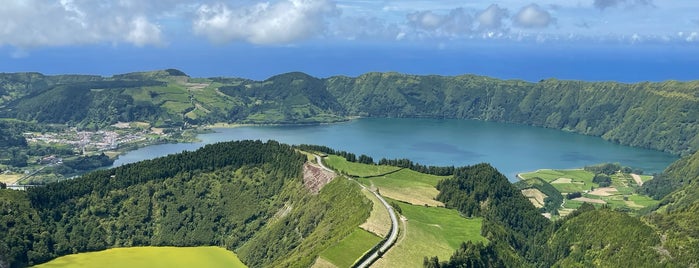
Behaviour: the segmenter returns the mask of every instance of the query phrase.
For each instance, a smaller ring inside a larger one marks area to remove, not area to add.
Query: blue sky
[[[0,7],[0,72],[37,71],[50,74],[77,73],[109,75],[132,71],[177,67],[194,76],[236,76],[261,79],[280,72],[303,71],[322,77],[338,74],[355,75],[371,71],[396,71],[412,73],[453,75],[467,73],[531,80],[552,77],[568,79],[636,81],[676,79],[682,80],[699,79],[699,6],[695,0],[627,0],[531,1],[463,1],[273,0],[266,1],[184,0],[145,1],[141,0],[5,0]]]

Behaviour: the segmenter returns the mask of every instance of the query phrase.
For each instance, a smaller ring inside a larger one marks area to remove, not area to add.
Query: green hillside
[[[322,251],[348,235],[369,216],[371,202],[364,197],[356,183],[340,179],[332,181],[318,194],[313,194],[302,185],[301,169],[306,157],[288,146],[274,142],[243,141],[210,145],[198,150],[127,165],[117,168],[89,173],[77,179],[59,182],[26,191],[0,190],[0,264],[4,267],[19,267],[46,262],[56,257],[74,253],[94,251],[117,247],[152,246],[219,246],[238,253],[239,257],[250,267],[289,266],[300,267],[309,266]]]
[[[524,124],[557,129],[595,136],[626,145],[660,150],[680,154],[689,154],[699,149],[699,104],[698,81],[625,84],[612,82],[586,82],[549,79],[534,83],[516,80],[502,80],[474,75],[448,76],[422,76],[393,73],[369,73],[356,77],[337,76],[324,79],[315,78],[302,73],[288,73],[275,76],[263,81],[254,81],[237,78],[190,78],[177,69],[102,77],[94,76],[46,76],[34,73],[0,74],[0,116],[50,123],[66,123],[88,127],[101,127],[121,121],[149,121],[160,127],[178,127],[188,124],[227,122],[248,123],[316,123],[341,121],[354,116],[373,117],[419,117],[473,119]]]

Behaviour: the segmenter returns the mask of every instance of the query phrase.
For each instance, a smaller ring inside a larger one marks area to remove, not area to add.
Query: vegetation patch
[[[412,205],[401,202],[396,202],[400,208],[405,219],[398,242],[379,260],[375,263],[374,267],[421,267],[424,256],[437,256],[446,260],[464,242],[468,241],[479,242],[488,242],[481,234],[482,218],[464,218],[456,210],[444,208]]]
[[[358,227],[355,231],[335,245],[327,249],[320,254],[320,257],[339,267],[350,267],[358,259],[375,246],[381,241],[381,238],[372,233]]]
[[[365,177],[380,176],[389,173],[397,171],[402,168],[392,166],[380,165],[365,164],[347,161],[346,159],[340,156],[334,155],[330,155],[323,159],[325,163],[329,167],[333,169],[342,174],[357,177]]]
[[[240,268],[247,267],[238,258],[236,254],[223,248],[217,247],[132,247],[130,248],[115,248],[96,252],[73,254],[60,257],[47,263],[35,266],[39,268],[87,267],[114,268],[128,267],[131,268],[155,268],[186,267],[219,268]]]
[[[639,194],[639,185],[637,179],[645,177],[646,179],[650,176],[640,176],[622,171],[632,171],[631,169],[617,164],[599,164],[601,165],[590,166],[585,169],[563,170],[556,170],[544,169],[533,172],[520,174],[521,181],[515,184],[522,190],[537,184],[534,180],[541,180],[538,184],[548,184],[552,186],[553,190],[563,194],[568,199],[560,206],[556,206],[557,213],[564,216],[570,213],[570,209],[575,209],[585,202],[593,204],[598,207],[605,205],[617,210],[636,213],[645,208],[656,206],[659,202],[648,196]]]
[[[407,169],[403,169],[396,172],[377,177],[367,178],[360,178],[359,181],[368,186],[377,188],[381,195],[386,197],[416,205],[441,206],[445,206],[442,202],[435,200],[439,192],[435,187],[437,183],[447,177],[431,175],[422,173]]]

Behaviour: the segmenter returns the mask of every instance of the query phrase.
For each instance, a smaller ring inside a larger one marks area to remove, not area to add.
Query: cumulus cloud
[[[544,28],[555,22],[550,13],[542,8],[536,4],[531,4],[524,7],[517,13],[513,19],[514,25],[519,27],[526,28]]]
[[[481,12],[479,12],[477,16],[478,24],[478,28],[481,30],[496,30],[502,28],[503,20],[508,17],[508,13],[507,9],[501,8],[496,4],[493,4]]]
[[[339,13],[333,2],[326,0],[283,0],[274,3],[264,2],[245,7],[234,8],[222,3],[211,5],[202,5],[198,8],[193,25],[194,33],[203,35],[215,42],[244,41],[257,44],[279,44],[292,42],[305,39],[320,33],[325,29],[325,18]]]
[[[139,10],[122,5],[126,0],[112,3],[108,1],[102,1],[97,5],[95,1],[83,0],[9,0],[0,5],[0,45],[8,45],[23,49],[45,46],[58,46],[104,42],[129,43],[140,46],[162,43],[162,35],[160,27]]]
[[[603,10],[607,8],[609,8],[616,7],[621,5],[638,6],[651,6],[653,5],[652,0],[594,0],[593,5],[596,8]]]
[[[438,34],[445,35],[456,35],[471,32],[473,23],[473,19],[471,15],[467,13],[463,8],[456,8],[451,10],[450,10],[448,14],[437,14],[432,11],[421,11],[408,14],[407,17],[408,23],[415,28],[420,30],[433,31]]]

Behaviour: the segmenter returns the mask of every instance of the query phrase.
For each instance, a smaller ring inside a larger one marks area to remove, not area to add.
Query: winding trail
[[[357,182],[362,188],[367,190],[374,194],[384,206],[387,210],[389,214],[391,221],[392,225],[388,237],[380,242],[381,243],[377,250],[373,250],[367,253],[369,256],[362,256],[363,261],[355,266],[356,267],[363,268],[368,267],[378,259],[389,249],[394,245],[398,237],[399,224],[398,219],[394,210],[392,206],[380,195],[375,191],[373,191],[365,186],[358,182]],[[324,165],[321,156],[315,155],[317,161],[320,166],[324,169],[333,172],[335,172]]]

